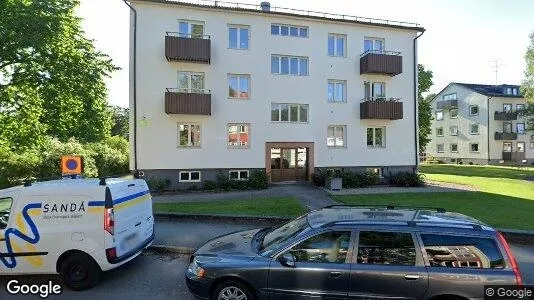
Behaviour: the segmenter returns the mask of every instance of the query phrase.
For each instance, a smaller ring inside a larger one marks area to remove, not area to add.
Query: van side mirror
[[[294,255],[288,252],[278,257],[279,262],[284,266],[289,267],[295,267],[295,263],[296,259]]]

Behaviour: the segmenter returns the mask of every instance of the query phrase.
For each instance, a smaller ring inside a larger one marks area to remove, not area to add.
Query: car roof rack
[[[335,205],[331,205],[323,207],[324,208],[345,208],[349,207],[362,208],[385,208],[389,210],[400,209],[419,209],[434,210],[439,213],[443,213],[447,212],[446,209],[437,207],[419,206],[410,206],[394,205],[390,204],[384,205],[374,205],[354,204],[333,204]]]
[[[467,223],[441,222],[415,221],[384,220],[376,220],[372,221],[366,220],[340,220],[336,221],[328,222],[319,226],[319,227],[323,228],[330,227],[335,225],[344,224],[374,225],[406,225],[410,227],[426,226],[429,227],[470,227],[474,230],[479,231],[483,231],[483,227],[479,224]]]

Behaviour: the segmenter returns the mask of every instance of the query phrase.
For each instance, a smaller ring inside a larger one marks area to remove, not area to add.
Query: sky
[[[529,42],[528,37],[529,33],[534,32],[534,0],[375,0],[371,1],[351,0],[290,0],[270,0],[271,6],[285,7],[350,15],[419,23],[427,31],[418,40],[418,62],[424,64],[425,68],[433,71],[434,84],[430,91],[436,93],[452,82],[495,84],[495,60],[498,60],[497,84],[520,84],[525,70],[524,56]],[[129,65],[129,9],[122,0],[82,0],[77,14],[84,19],[82,26],[88,37],[94,39],[96,48],[110,56],[113,62],[122,69],[113,73],[112,78],[108,79],[109,102],[114,105],[128,107]],[[259,4],[262,0],[230,0],[234,2]],[[352,53],[357,56],[361,53]]]

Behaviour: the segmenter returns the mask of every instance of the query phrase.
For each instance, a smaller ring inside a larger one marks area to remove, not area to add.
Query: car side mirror
[[[296,259],[294,255],[288,252],[278,257],[279,262],[283,265],[287,267],[295,267],[295,263]]]

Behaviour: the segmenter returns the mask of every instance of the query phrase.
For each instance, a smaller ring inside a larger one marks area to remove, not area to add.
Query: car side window
[[[0,229],[4,229],[7,227],[9,219],[11,207],[13,202],[12,198],[0,198]]]
[[[295,256],[296,262],[334,263],[341,264],[346,262],[351,233],[348,231],[333,231],[319,234],[304,241],[293,247],[289,252]]]
[[[431,267],[471,268],[504,268],[505,265],[503,257],[498,247],[493,239],[489,238],[485,238],[462,236],[431,234],[421,234],[421,238]]]
[[[390,232],[361,231],[359,235],[357,263],[360,264],[367,264],[400,265],[404,266],[415,265],[416,259],[416,254],[414,242],[412,235],[410,233]]]

